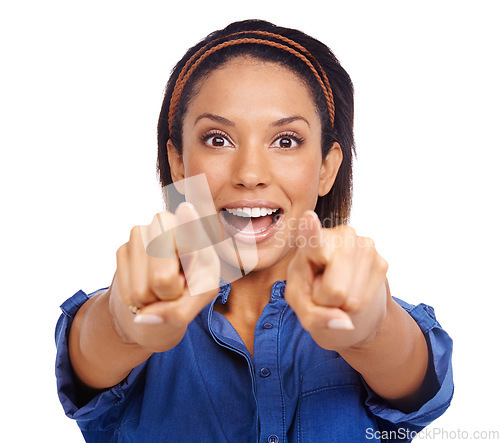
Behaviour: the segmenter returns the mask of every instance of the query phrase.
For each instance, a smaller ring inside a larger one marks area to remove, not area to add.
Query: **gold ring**
[[[129,309],[132,313],[133,314],[135,315],[139,313],[140,309],[139,307],[133,305],[129,305]]]

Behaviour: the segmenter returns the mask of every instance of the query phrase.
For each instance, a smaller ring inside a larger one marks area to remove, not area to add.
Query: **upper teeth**
[[[225,208],[231,214],[243,217],[259,217],[263,216],[270,215],[278,211],[278,209],[260,208],[256,207],[252,208],[245,207],[243,208],[229,209]]]

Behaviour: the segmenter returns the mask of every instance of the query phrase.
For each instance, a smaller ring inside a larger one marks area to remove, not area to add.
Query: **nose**
[[[237,187],[244,187],[250,189],[254,189],[258,187],[265,187],[270,184],[272,175],[271,162],[266,147],[248,143],[240,145],[233,158],[232,173],[233,185]]]

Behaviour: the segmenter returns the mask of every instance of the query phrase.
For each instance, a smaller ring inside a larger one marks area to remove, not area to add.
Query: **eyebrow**
[[[203,113],[197,117],[194,123],[194,125],[196,125],[198,121],[204,118],[206,118],[225,125],[228,126],[235,126],[235,123],[221,116],[209,113]]]
[[[203,113],[196,118],[194,124],[195,125],[202,119],[206,118],[219,123],[223,124],[227,126],[235,126],[235,123],[230,120],[218,115],[210,113]],[[275,127],[282,126],[291,123],[295,121],[300,120],[304,121],[310,127],[308,120],[301,116],[296,115],[296,116],[285,117],[281,119],[277,120],[270,124],[270,126]]]
[[[271,126],[282,126],[291,123],[295,121],[300,120],[304,121],[309,127],[310,125],[308,121],[308,120],[301,116],[289,116],[291,117],[286,117],[278,120],[272,123]]]

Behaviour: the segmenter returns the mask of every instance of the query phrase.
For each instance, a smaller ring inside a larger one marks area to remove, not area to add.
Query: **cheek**
[[[221,167],[221,163],[219,159],[213,158],[215,156],[207,155],[201,150],[189,148],[184,151],[183,160],[184,165],[187,176],[191,176],[200,174],[204,172],[207,176],[207,178],[210,174],[214,175],[214,171],[219,171]]]
[[[218,158],[209,155],[205,156],[200,153],[196,153],[196,155],[188,155],[184,156],[185,176],[189,177],[201,174],[205,174],[209,187],[213,195],[218,195],[221,188],[223,188],[229,178],[229,172],[225,162]]]
[[[279,173],[280,182],[284,184],[287,189],[298,197],[308,202],[316,199],[318,190],[319,178],[319,173],[321,165],[320,160],[313,158],[304,156],[303,158],[288,162],[286,161],[282,162],[276,169],[276,177]]]

